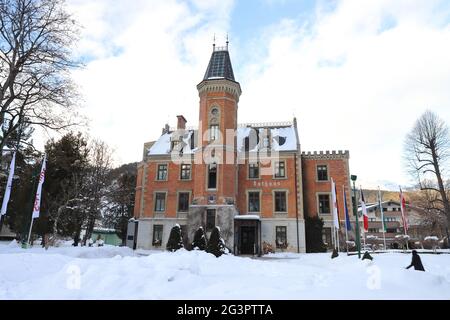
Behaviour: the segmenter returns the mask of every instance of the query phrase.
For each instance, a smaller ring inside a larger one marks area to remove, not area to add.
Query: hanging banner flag
[[[386,224],[384,216],[384,212],[382,204],[382,198],[380,188],[378,188],[378,203],[381,215],[382,227],[382,232],[384,232],[385,233],[387,229],[386,226]]]
[[[352,229],[349,216],[348,209],[347,200],[346,195],[345,188],[343,188],[344,202],[345,220],[346,225],[346,229],[347,231],[351,231]]]
[[[3,201],[1,209],[1,215],[5,215],[7,211],[7,208],[11,192],[12,185],[15,167],[15,162],[16,152],[14,152],[10,165],[10,168],[6,187],[3,199]]]
[[[408,228],[408,222],[406,210],[406,200],[402,192],[401,186],[400,188],[400,201],[401,211],[403,223],[404,230],[405,234],[407,234]]]
[[[363,223],[364,231],[367,232],[368,232],[368,217],[367,210],[364,197],[361,186],[360,188],[360,201],[363,217]]]
[[[331,180],[332,194],[332,208],[333,220],[333,224],[336,229],[339,229],[339,223],[338,210],[338,206],[336,194],[336,187],[334,182],[332,178]]]
[[[36,196],[33,208],[32,219],[37,218],[39,217],[40,213],[40,206],[41,200],[42,186],[44,182],[46,167],[46,157],[44,154],[44,157],[40,174],[39,178],[39,182],[36,194]]]

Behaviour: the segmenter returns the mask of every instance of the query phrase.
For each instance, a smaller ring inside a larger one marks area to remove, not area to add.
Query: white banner
[[[2,215],[6,214],[12,186],[13,176],[14,176],[15,162],[16,153],[14,152],[13,156],[11,161],[9,174],[5,191],[3,199],[3,201],[1,209],[1,215]]]
[[[332,191],[331,189],[332,206],[333,222],[334,228],[339,229],[339,220],[338,213],[337,200],[335,183],[334,182],[332,178],[331,180],[331,185]]]
[[[40,174],[38,187],[37,189],[36,196],[33,208],[32,219],[37,218],[39,217],[40,213],[40,206],[41,200],[42,186],[44,182],[46,167],[46,156],[44,156],[44,157]]]

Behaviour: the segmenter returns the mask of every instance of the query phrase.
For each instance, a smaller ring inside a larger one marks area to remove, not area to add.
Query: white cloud
[[[404,170],[402,160],[402,147],[405,134],[409,131],[417,117],[427,108],[435,111],[446,120],[450,120],[450,31],[449,25],[444,23],[445,12],[436,13],[437,2],[409,1],[372,1],[362,6],[359,1],[341,1],[333,12],[318,11],[315,19],[307,24],[299,21],[285,20],[266,30],[266,36],[260,45],[268,44],[268,55],[247,66],[241,81],[244,92],[240,104],[240,121],[251,120],[280,120],[292,118],[293,109],[299,120],[302,149],[308,150],[350,149],[351,157],[351,171],[360,177],[360,182],[366,187],[374,187],[386,180],[405,185],[409,182]],[[266,111],[254,113],[255,109]]]
[[[71,6],[76,18],[85,26],[82,41],[78,48],[79,52],[91,59],[85,69],[75,72],[74,76],[81,89],[85,100],[87,114],[91,121],[89,130],[91,135],[104,140],[116,150],[116,164],[141,160],[143,142],[157,139],[165,122],[169,121],[173,126],[176,114],[183,113],[191,124],[198,122],[198,97],[195,86],[201,79],[209,57],[213,32],[225,33],[229,22],[229,16],[233,1],[196,1],[185,3],[173,0],[147,1],[123,1],[117,0],[113,2],[103,0],[92,5],[88,0],[72,0]]]
[[[339,1],[331,7],[329,2],[319,2],[314,15],[309,20],[283,20],[262,30],[254,30],[254,39],[240,39],[237,31],[233,36],[231,53],[237,79],[243,88],[239,111],[239,122],[282,121],[298,117],[302,150],[349,149],[351,154],[351,171],[359,176],[364,187],[374,187],[378,184],[408,184],[408,179],[402,167],[402,146],[405,135],[419,115],[428,107],[450,123],[450,42],[449,9],[440,1],[365,1],[363,6],[360,1]],[[234,1],[198,0],[187,2],[172,0],[136,1],[116,0],[71,0],[70,5],[77,19],[85,26],[78,52],[90,59],[85,70],[75,72],[75,78],[82,88],[88,115],[91,119],[90,135],[106,140],[116,151],[117,163],[141,160],[143,142],[157,139],[165,122],[175,125],[175,115],[184,114],[192,126],[198,122],[198,96],[195,86],[201,79],[209,58],[213,33],[220,40],[232,26],[230,19]]]

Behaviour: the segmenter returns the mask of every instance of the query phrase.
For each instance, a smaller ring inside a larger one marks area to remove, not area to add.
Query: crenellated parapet
[[[311,152],[311,151],[306,152],[302,152],[302,158],[307,159],[313,160],[332,159],[349,159],[350,155],[348,150],[344,150],[344,151],[340,150],[336,151],[337,150],[331,150],[333,151],[326,150],[328,151],[315,151]]]

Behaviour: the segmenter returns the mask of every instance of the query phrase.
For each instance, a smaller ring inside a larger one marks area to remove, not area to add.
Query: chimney
[[[183,129],[183,130],[186,129],[186,125],[187,121],[184,117],[183,115],[178,115],[177,118],[178,119],[177,124],[177,128],[178,130]]]
[[[167,124],[165,124],[165,126],[162,130],[162,134],[164,134],[169,133],[170,129],[169,125]]]

